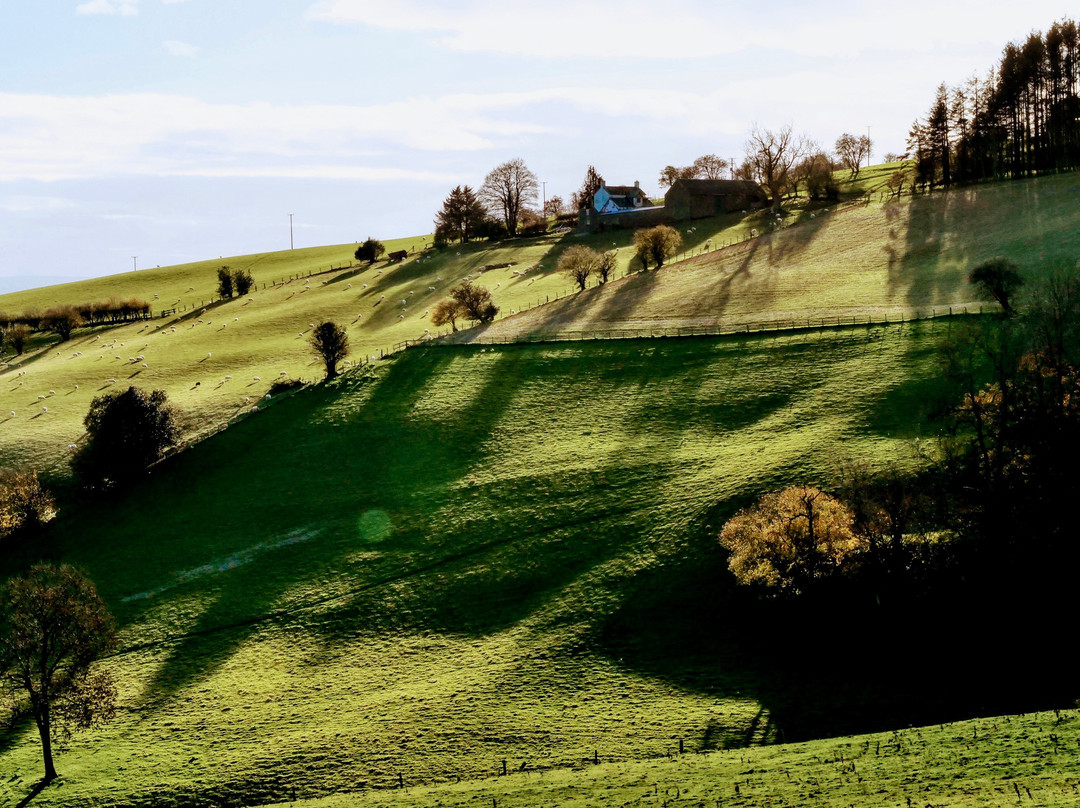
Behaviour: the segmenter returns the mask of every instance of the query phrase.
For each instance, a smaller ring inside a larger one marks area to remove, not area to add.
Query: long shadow
[[[278,485],[273,467],[288,461],[295,484],[270,506],[262,505],[268,523],[294,523],[298,532],[316,524],[322,535],[276,550],[273,578],[256,562],[227,568],[215,583],[215,600],[170,650],[149,691],[161,698],[206,676],[225,661],[267,615],[276,616],[275,604],[316,564],[334,568],[346,556],[365,546],[365,538],[353,522],[327,523],[319,506],[320,488],[326,485],[326,459],[335,458],[334,481],[352,491],[357,515],[380,511],[392,527],[380,546],[388,558],[367,573],[378,581],[396,565],[422,565],[483,542],[483,533],[461,535],[440,530],[435,520],[441,507],[456,497],[454,486],[468,470],[517,391],[499,372],[507,356],[497,355],[471,405],[454,412],[453,423],[426,422],[408,416],[430,381],[444,374],[453,357],[446,350],[413,351],[393,363],[389,373],[374,388],[358,414],[341,423],[321,423],[317,413],[336,403],[336,394],[323,390],[292,407],[279,405],[267,413],[277,415],[273,423],[265,419],[256,433],[238,436],[252,451],[239,475],[252,490]],[[280,447],[269,453],[253,445],[260,435],[303,434],[304,454],[283,456]],[[422,470],[401,461],[403,457],[424,458]],[[359,447],[355,457],[341,451],[343,444]]]
[[[43,778],[35,784],[29,793],[20,802],[16,804],[15,808],[26,808],[49,784],[51,782]]]

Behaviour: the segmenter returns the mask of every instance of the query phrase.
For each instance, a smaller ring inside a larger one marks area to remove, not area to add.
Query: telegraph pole
[[[137,256],[132,256],[133,260],[133,271],[137,271]]]
[[[547,217],[546,206],[546,181],[542,181],[543,197],[542,195],[543,200],[542,215],[545,222]]]
[[[290,222],[290,250],[294,249],[293,242],[293,218],[294,214],[290,212],[289,216]]]

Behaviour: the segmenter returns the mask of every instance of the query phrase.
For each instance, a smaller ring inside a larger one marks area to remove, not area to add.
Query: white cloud
[[[390,158],[409,165],[408,152],[471,152],[491,148],[501,140],[551,132],[550,127],[488,114],[505,104],[463,104],[453,98],[416,98],[368,107],[336,105],[278,106],[267,104],[213,104],[185,96],[138,94],[80,98],[0,93],[0,182],[21,179],[52,180],[87,177],[149,175],[259,176],[353,176],[369,178],[429,178],[436,175],[384,164]],[[375,165],[364,165],[375,154],[390,155]]]
[[[162,43],[163,50],[169,55],[178,57],[195,58],[198,54],[201,48],[191,44],[175,40],[167,40]]]
[[[51,196],[23,195],[17,195],[0,198],[0,211],[11,213],[49,213],[72,208],[75,203],[69,199]]]
[[[138,14],[138,0],[91,0],[80,4],[76,8],[76,13],[82,15],[108,15],[131,16]]]
[[[507,3],[502,0],[467,0],[449,5],[441,0],[320,0],[309,9],[308,17],[329,22],[360,24],[389,30],[429,32],[431,38],[449,50],[554,58],[593,57],[625,63],[629,71],[644,58],[678,59],[716,56],[755,50],[763,60],[778,51],[813,57],[841,52],[853,55],[889,49],[925,51],[947,45],[993,42],[997,46],[1027,33],[1033,22],[1047,27],[1064,12],[1058,0],[1030,0],[1026,3],[914,0],[901,6],[880,1],[840,0],[826,4],[777,2],[753,4],[708,0],[624,0],[616,5],[588,0],[549,0],[543,3]]]

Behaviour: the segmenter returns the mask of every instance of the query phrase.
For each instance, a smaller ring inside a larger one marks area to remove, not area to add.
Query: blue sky
[[[928,107],[936,84],[985,75],[1007,42],[1048,27],[1070,11],[1062,2],[808,2],[731,3],[697,0],[517,3],[483,0],[0,0],[0,291],[125,271],[136,255],[141,267],[289,247],[289,213],[293,213],[297,247],[428,233],[434,213],[450,188],[462,182],[478,186],[492,166],[521,156],[553,194],[569,198],[591,163],[612,183],[640,182],[658,195],[657,176],[666,164],[685,165],[704,153],[740,157],[750,126],[794,126],[828,148],[842,132],[873,133],[876,155],[902,151],[907,128]]]

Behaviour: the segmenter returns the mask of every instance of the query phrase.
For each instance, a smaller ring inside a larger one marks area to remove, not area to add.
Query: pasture
[[[659,757],[679,748],[708,751],[983,714],[1016,697],[1026,709],[1046,702],[1046,690],[996,691],[1016,670],[1007,663],[972,685],[971,658],[943,643],[932,688],[907,664],[888,664],[871,682],[850,674],[857,660],[892,656],[898,639],[879,650],[822,635],[787,616],[758,616],[730,587],[714,536],[725,518],[759,492],[794,480],[828,482],[840,459],[911,462],[910,441],[935,430],[936,343],[954,325],[938,323],[722,340],[659,340],[530,347],[414,349],[378,367],[288,397],[166,462],[151,479],[119,498],[69,509],[52,527],[42,546],[24,549],[85,566],[120,619],[123,648],[106,663],[121,683],[122,713],[112,724],[79,737],[57,761],[63,779],[36,798],[35,804],[215,805],[474,779],[509,768],[548,769]],[[21,800],[39,774],[37,735],[24,723],[0,745],[0,801]],[[824,658],[791,657],[801,634],[820,646]],[[17,554],[5,561],[11,570],[26,562]]]

